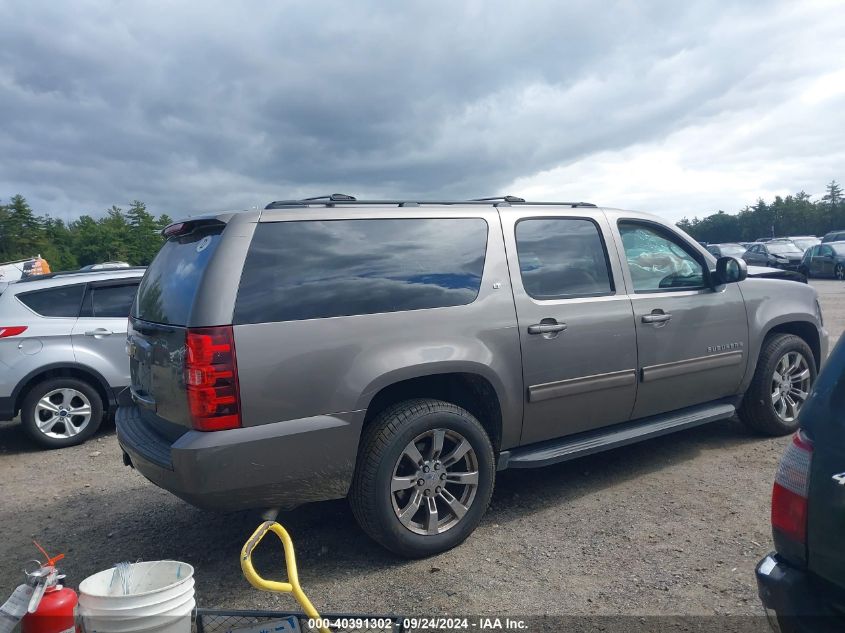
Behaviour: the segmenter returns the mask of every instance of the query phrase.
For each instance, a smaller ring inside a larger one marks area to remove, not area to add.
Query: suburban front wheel
[[[47,448],[61,448],[81,444],[94,434],[101,424],[103,416],[103,402],[98,392],[86,382],[73,378],[55,378],[49,379],[34,386],[25,397],[21,409],[21,417],[25,431],[38,443]]]
[[[837,264],[834,271],[835,278],[838,280],[845,280],[845,267],[841,264]]]
[[[762,347],[752,382],[745,396],[739,413],[742,421],[755,431],[770,436],[786,435],[798,429],[798,415],[811,390],[816,378],[816,365],[811,349],[805,341],[796,335],[780,334],[766,338]]]
[[[451,403],[429,399],[419,399],[399,403],[382,412],[364,432],[353,482],[349,497],[354,516],[364,531],[377,542],[397,554],[411,558],[430,556],[457,546],[477,527],[490,501],[495,478],[495,459],[490,439],[482,426],[469,412]]]

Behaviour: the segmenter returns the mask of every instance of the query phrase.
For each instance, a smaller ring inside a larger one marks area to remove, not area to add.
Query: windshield
[[[739,244],[721,244],[719,248],[723,256],[727,256],[738,257],[744,254],[747,249]]]
[[[769,252],[775,254],[781,254],[800,253],[804,252],[794,244],[790,242],[785,242],[781,243],[771,243],[767,244]]]
[[[799,239],[794,239],[793,242],[795,245],[803,251],[821,242],[817,239],[813,238],[801,238]]]

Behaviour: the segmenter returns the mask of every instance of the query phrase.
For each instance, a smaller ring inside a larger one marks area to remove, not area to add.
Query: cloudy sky
[[[0,200],[21,192],[39,212],[70,218],[141,198],[153,212],[173,215],[262,205],[274,199],[342,192],[362,196],[472,197],[510,193],[537,199],[573,199],[654,211],[673,219],[725,209],[732,212],[756,200],[803,189],[817,196],[831,178],[845,179],[845,13],[841,2],[728,3],[716,2],[558,2],[429,1],[423,2],[179,2],[2,0],[0,8]]]

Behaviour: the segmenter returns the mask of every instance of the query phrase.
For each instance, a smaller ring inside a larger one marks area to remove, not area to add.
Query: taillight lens
[[[0,338],[10,337],[19,335],[27,330],[27,326],[0,326]]]
[[[240,400],[233,332],[231,325],[205,328],[188,328],[186,336],[186,351],[184,367],[184,379],[193,426],[197,430],[212,431],[236,428],[241,426]]]
[[[813,444],[800,430],[793,437],[780,462],[773,487],[771,520],[773,529],[788,539],[802,544],[806,543],[809,483]]]

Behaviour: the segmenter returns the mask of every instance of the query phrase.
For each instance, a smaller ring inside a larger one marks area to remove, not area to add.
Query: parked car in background
[[[764,243],[755,243],[741,256],[748,264],[761,266],[765,266],[787,270],[798,270],[803,256],[803,251],[789,241],[771,241]]]
[[[811,247],[821,243],[821,239],[814,236],[791,236],[785,239],[790,241],[800,249],[805,252]]]
[[[757,564],[756,573],[759,595],[775,630],[785,633],[837,633],[845,630],[845,547],[841,544],[845,530],[845,416],[841,415],[845,407],[845,336],[832,353],[800,415],[801,429],[793,437],[780,462],[772,492],[771,523],[775,550]]]
[[[59,448],[81,443],[94,434],[104,418],[116,406],[116,395],[129,384],[129,364],[125,349],[128,314],[144,269],[125,268],[113,271],[53,273],[0,285],[0,420],[12,419],[19,413],[25,431],[37,442],[46,448]]]
[[[714,255],[716,257],[728,256],[740,258],[744,254],[747,248],[738,243],[721,243],[719,244],[710,244],[706,246],[707,251]]]
[[[129,268],[130,264],[126,262],[120,261],[110,261],[106,262],[84,266],[78,270],[84,271],[97,270],[103,270],[119,268]]]
[[[660,217],[575,203],[528,203],[515,197],[446,203],[405,200],[368,202],[338,196],[271,203],[265,210],[187,219],[165,228],[166,240],[140,285],[128,332],[132,402],[120,401],[116,429],[126,462],[157,485],[198,506],[219,510],[282,507],[347,496],[359,525],[376,541],[403,556],[427,556],[456,546],[477,527],[490,500],[497,470],[543,466],[738,414],[747,425],[763,435],[789,434],[827,350],[827,336],[814,287],[775,278],[751,278],[742,259],[714,258],[688,236]]]
[[[39,255],[34,257],[18,260],[0,263],[0,282],[9,282],[16,281],[20,279],[38,275],[46,274],[51,272],[48,262]]]
[[[831,231],[824,235],[821,239],[821,243],[825,243],[841,241],[845,241],[845,230],[834,230],[836,231]]]
[[[799,271],[809,278],[818,277],[831,277],[841,280],[845,280],[845,242],[835,242],[816,245],[808,249],[804,254]]]

